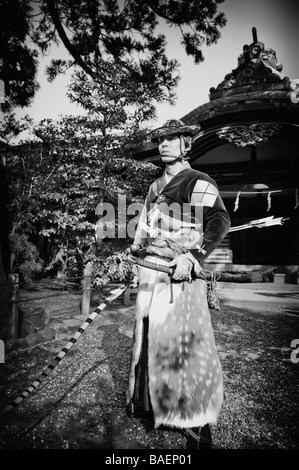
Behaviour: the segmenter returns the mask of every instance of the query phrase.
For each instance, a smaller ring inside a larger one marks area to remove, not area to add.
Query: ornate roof
[[[201,130],[196,136],[191,152],[190,162],[193,168],[198,168],[208,172],[217,171],[213,176],[220,182],[233,182],[238,180],[243,173],[246,179],[246,165],[252,169],[252,159],[256,160],[255,167],[260,164],[265,174],[269,172],[269,178],[275,179],[280,185],[281,167],[281,158],[284,157],[284,162],[288,172],[284,179],[289,180],[295,179],[299,176],[294,170],[296,164],[297,156],[291,147],[299,146],[299,79],[291,79],[282,74],[283,66],[277,59],[275,51],[270,48],[265,48],[264,42],[258,41],[256,28],[252,27],[253,43],[243,46],[243,51],[238,58],[238,66],[224,77],[223,81],[214,88],[210,88],[209,102],[199,106],[180,119],[188,125],[201,125]],[[136,159],[151,161],[157,165],[160,161],[157,148],[147,144],[140,152],[135,154]],[[264,148],[272,157],[271,162],[263,158]],[[270,166],[276,172],[274,177],[269,171]],[[251,155],[250,161],[245,161],[245,155]],[[229,159],[231,154],[235,154],[234,161]],[[253,157],[258,146],[258,157]],[[281,151],[282,144],[285,150],[282,156]]]
[[[215,88],[210,88],[210,100],[221,98],[225,96],[229,96],[246,92],[269,90],[279,90],[290,91],[290,86],[291,80],[282,74],[283,65],[277,61],[276,52],[270,48],[266,48],[263,42],[258,41],[257,36],[256,28],[252,27],[253,41],[250,45],[243,45],[243,51],[238,58],[238,67],[224,77],[224,80]]]

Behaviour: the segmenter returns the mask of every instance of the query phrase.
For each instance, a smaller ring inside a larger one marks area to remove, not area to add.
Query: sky
[[[221,29],[221,36],[216,44],[202,49],[205,60],[200,64],[195,64],[192,58],[187,56],[179,42],[180,36],[178,29],[161,24],[160,29],[165,33],[168,44],[167,53],[169,58],[176,58],[181,65],[180,70],[181,79],[176,91],[177,97],[175,105],[163,104],[157,106],[157,119],[149,123],[152,128],[161,126],[168,119],[179,119],[197,107],[209,101],[209,91],[211,87],[217,87],[227,74],[237,67],[237,59],[243,50],[243,45],[253,43],[252,27],[256,27],[258,40],[268,47],[276,51],[277,60],[283,65],[282,73],[289,78],[299,78],[299,3],[295,0],[226,0],[218,6],[218,10],[225,13],[227,20],[226,26]],[[66,95],[66,88],[70,78],[70,74],[56,78],[51,84],[46,79],[45,69],[51,58],[61,58],[62,54],[68,57],[63,46],[51,48],[50,54],[40,60],[38,79],[40,87],[31,106],[16,110],[16,116],[21,117],[27,114],[37,122],[46,118],[57,119],[61,115],[73,115],[84,114],[83,108],[70,102]]]

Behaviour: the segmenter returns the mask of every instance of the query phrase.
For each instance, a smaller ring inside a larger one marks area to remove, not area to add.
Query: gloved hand
[[[183,255],[179,255],[179,256],[169,263],[169,266],[176,266],[176,268],[172,277],[174,280],[181,281],[187,280],[190,281],[191,279],[191,272],[193,267],[193,263],[187,258]]]
[[[190,283],[192,279],[191,275],[192,269],[196,273],[200,272],[202,268],[201,267],[198,261],[194,258],[192,254],[188,252],[180,255],[173,260],[174,261],[169,262],[169,266],[176,266],[175,272],[172,277],[175,280],[179,281],[183,281],[188,280]]]
[[[128,255],[129,255],[137,251],[141,248],[141,245],[137,244],[133,244],[131,245],[127,248],[125,250],[125,254]]]

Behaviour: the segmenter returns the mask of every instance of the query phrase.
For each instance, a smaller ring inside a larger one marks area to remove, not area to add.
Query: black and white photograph
[[[229,463],[237,450],[246,451],[242,462],[254,455],[250,450],[299,450],[299,130],[299,3],[287,0],[0,0],[0,449],[42,452],[94,450],[98,465],[121,465],[140,469],[158,465],[192,466],[229,456]],[[75,461],[80,454],[66,453]]]

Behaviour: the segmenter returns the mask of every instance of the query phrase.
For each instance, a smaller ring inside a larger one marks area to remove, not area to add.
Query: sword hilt
[[[174,275],[175,268],[173,267],[163,265],[156,263],[134,256],[132,254],[127,256],[127,258],[130,263],[135,264],[139,266],[158,271],[164,272],[170,275]],[[202,272],[196,273],[195,272],[195,277],[201,279],[205,280],[209,280],[211,278],[211,274],[207,271],[206,270],[207,274],[201,271]]]

